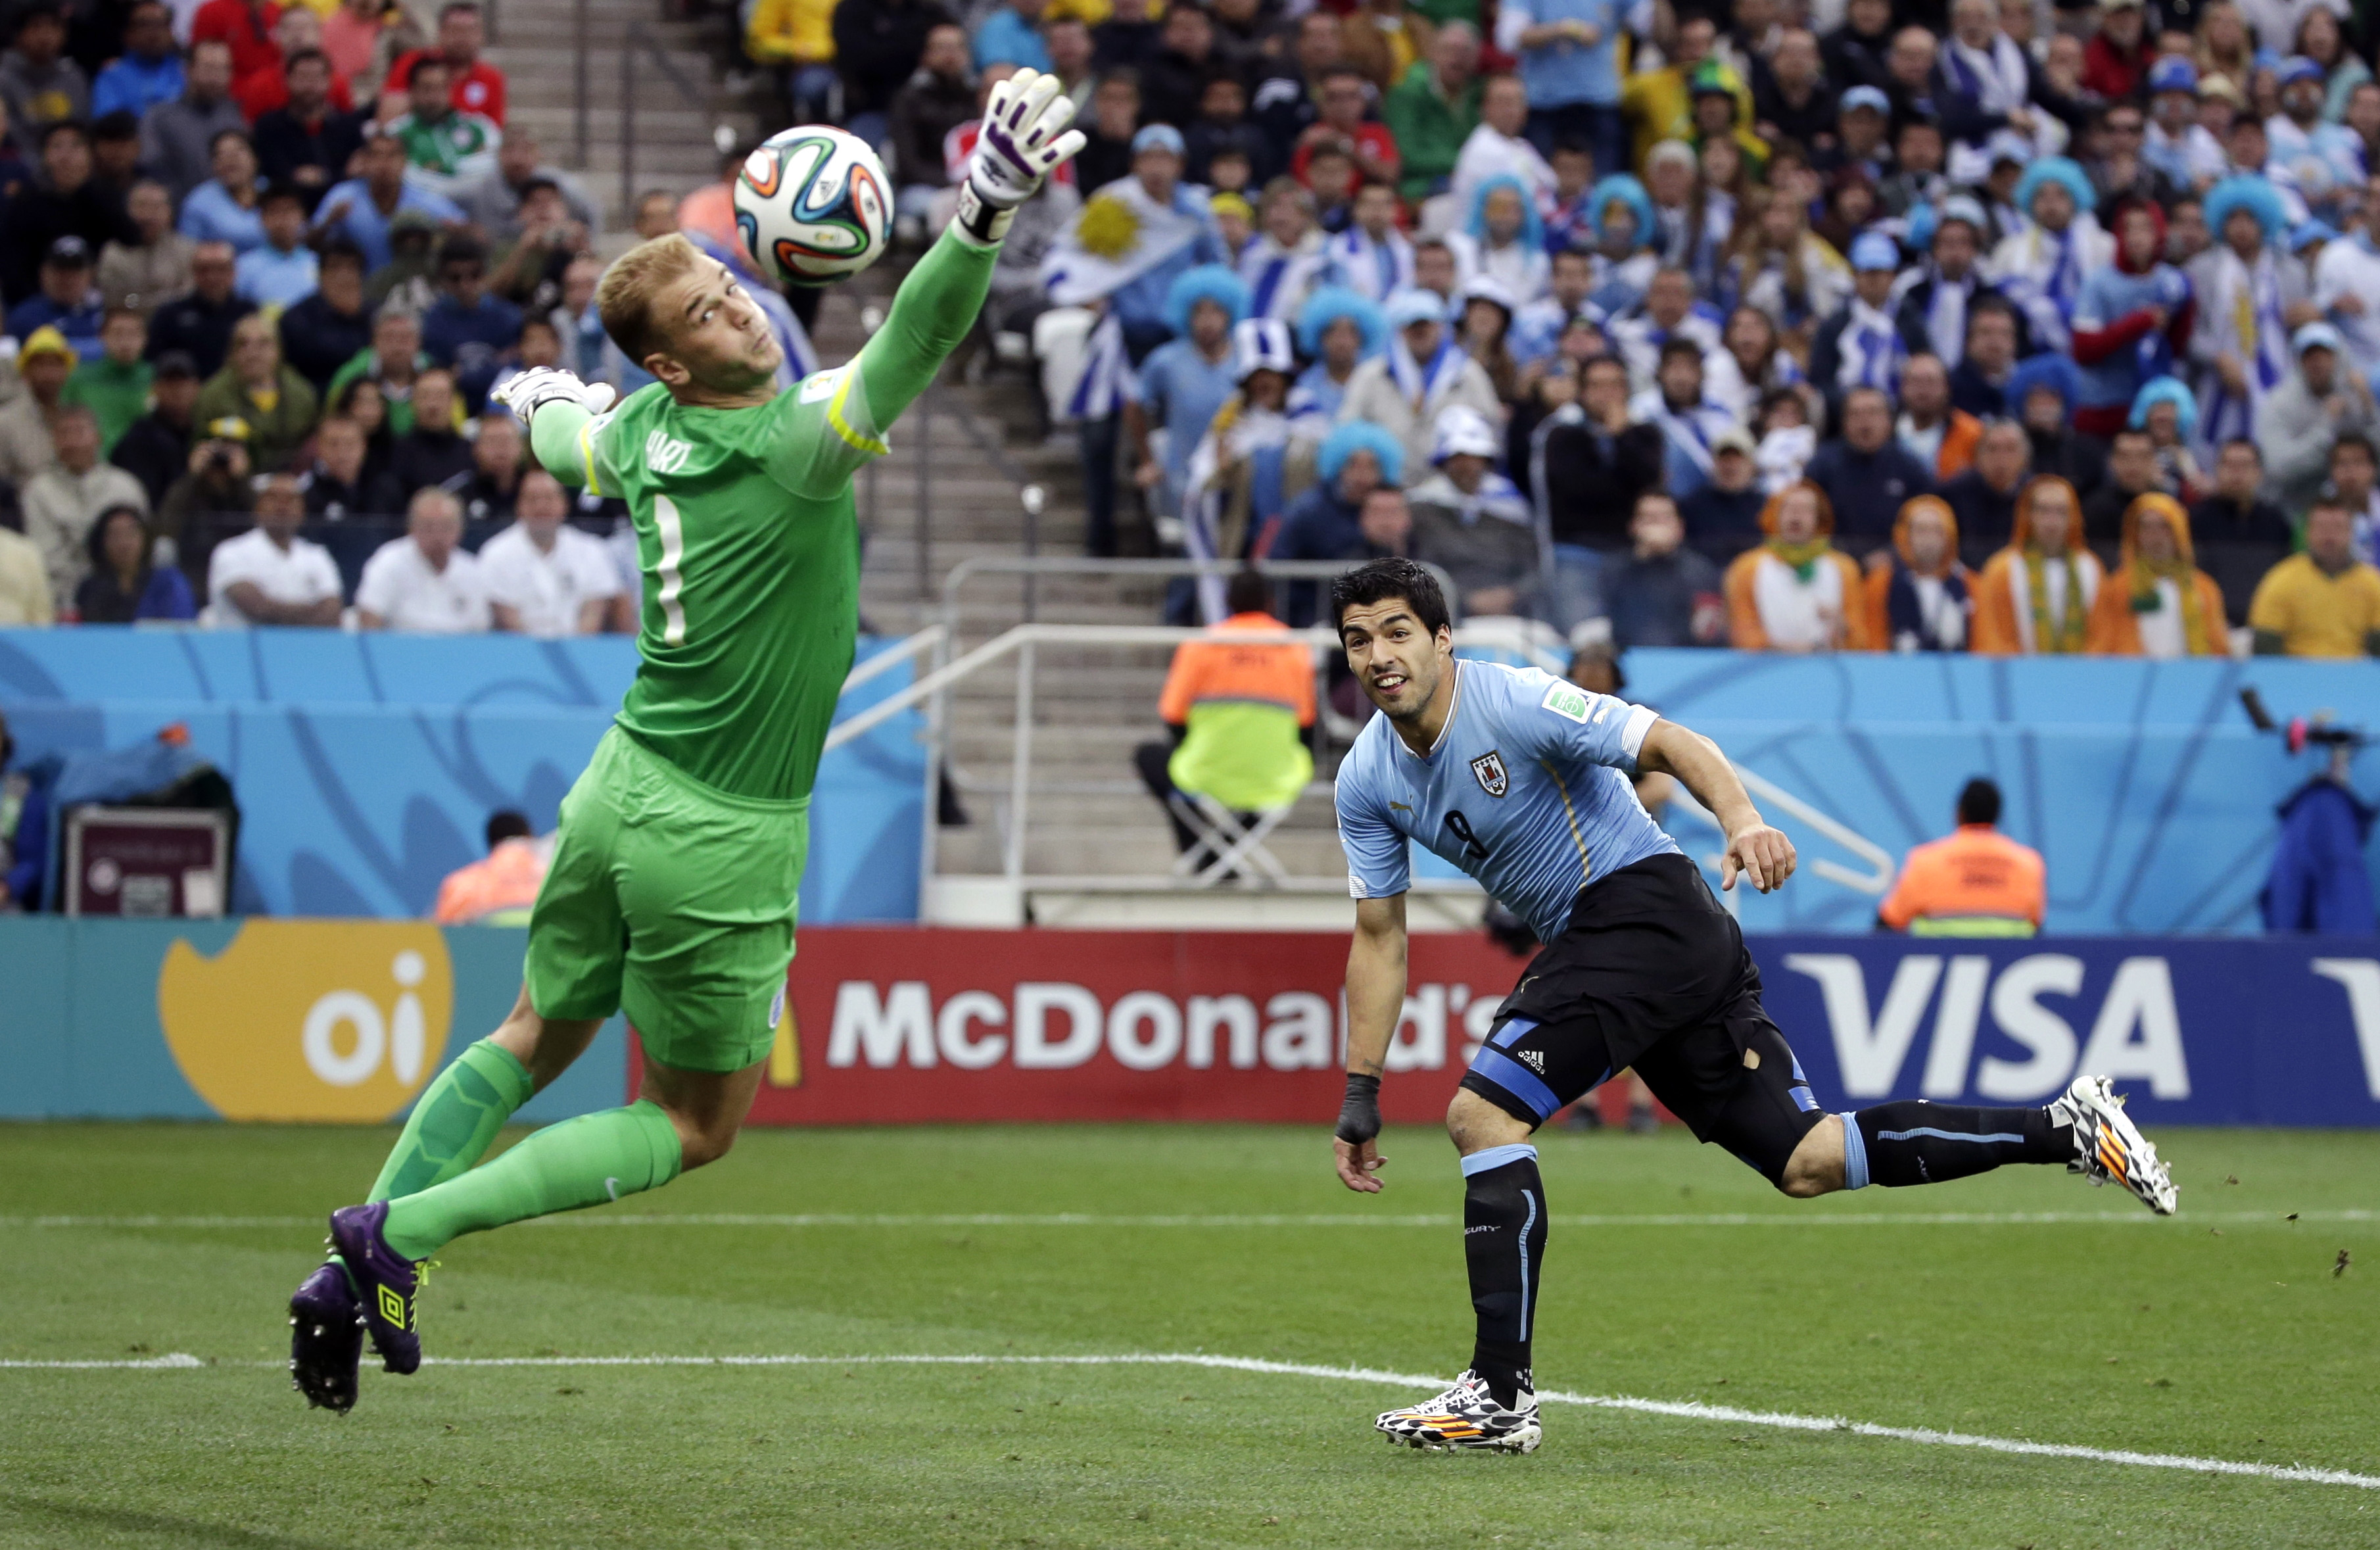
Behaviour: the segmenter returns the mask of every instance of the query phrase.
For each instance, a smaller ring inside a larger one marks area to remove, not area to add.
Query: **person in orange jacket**
[[[451,873],[442,882],[432,917],[440,924],[525,925],[549,867],[552,848],[536,838],[527,816],[508,809],[491,815],[484,832],[490,855]]]
[[[2038,933],[2046,914],[2046,865],[2040,853],[1997,832],[2002,803],[2000,789],[1990,779],[1976,776],[1961,790],[1957,804],[1958,828],[1951,836],[1913,848],[1877,914],[1878,927],[1922,936],[2030,937]]]
[[[2058,476],[2039,475],[2028,482],[2016,501],[2010,543],[1988,560],[1976,592],[1972,651],[1995,655],[2080,653],[2087,649],[2088,621],[2104,577],[2100,565],[2083,543],[2080,502],[2071,484]]]
[[[1891,564],[1872,567],[1864,580],[1868,615],[1867,640],[1874,649],[1901,653],[1965,651],[1970,636],[1975,578],[1959,560],[1959,531],[1953,508],[1937,495],[1915,496],[1902,506],[1894,525]]]
[[[1730,644],[1741,650],[1773,650],[1796,653],[1870,649],[1867,605],[1857,564],[1832,547],[1833,514],[1828,496],[1816,483],[1805,480],[1779,491],[1764,506],[1759,519],[1765,543],[1739,555],[1725,573],[1721,587],[1727,604]]]
[[[2151,493],[2135,497],[2123,512],[2120,562],[2099,591],[2089,618],[2086,648],[2091,653],[2162,658],[2229,654],[2228,629],[2219,584],[2196,567],[2188,515],[2181,504],[2168,494]]]

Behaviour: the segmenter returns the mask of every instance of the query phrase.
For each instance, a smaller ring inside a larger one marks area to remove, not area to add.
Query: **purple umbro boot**
[[[393,1251],[383,1237],[387,1202],[344,1207],[330,1215],[333,1251],[344,1263],[360,1306],[365,1329],[389,1373],[408,1374],[418,1370],[421,1361],[417,1302],[423,1267]]]
[[[292,1346],[291,1370],[293,1385],[314,1406],[345,1414],[358,1399],[358,1373],[364,1336],[360,1309],[346,1275],[335,1262],[319,1266],[299,1287],[289,1302]]]

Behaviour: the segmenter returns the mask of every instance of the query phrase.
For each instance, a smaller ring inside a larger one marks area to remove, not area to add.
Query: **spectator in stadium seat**
[[[1078,123],[1086,121],[1097,79],[1093,69],[1093,50],[1089,27],[1080,15],[1050,13],[1045,8],[1039,31],[1050,60],[1049,72],[1060,79],[1062,93],[1075,104]]]
[[[72,605],[78,587],[90,569],[89,534],[103,511],[125,504],[145,514],[148,508],[147,494],[138,481],[122,470],[101,461],[98,421],[86,408],[63,408],[53,423],[57,460],[20,487],[19,501],[26,536],[41,550],[55,607],[62,613]]]
[[[1195,4],[1169,5],[1160,25],[1156,49],[1138,63],[1144,114],[1148,120],[1186,127],[1197,116],[1206,80],[1223,71],[1216,52],[1214,23],[1205,9]]]
[[[336,372],[370,345],[371,324],[363,305],[364,281],[362,254],[350,243],[334,240],[318,255],[316,289],[282,311],[278,324],[284,358],[321,394],[326,394]]]
[[[2032,452],[2030,461],[2034,473],[2061,476],[2085,495],[2095,492],[2107,476],[2104,445],[2080,435],[2070,422],[2079,397],[2079,372],[2069,357],[2046,351],[2020,361],[2010,379],[2008,394],[2011,411],[2022,421]]]
[[[526,815],[507,809],[490,815],[484,833],[489,855],[448,874],[442,882],[431,915],[440,925],[526,925],[548,869],[552,849],[536,837]]]
[[[1978,419],[1956,409],[1950,401],[1949,372],[1940,359],[1930,353],[1914,353],[1904,367],[1900,394],[1901,411],[1894,428],[1899,444],[1925,466],[1937,486],[1947,482],[1971,467],[1983,428]]]
[[[219,132],[210,148],[213,176],[184,196],[177,228],[195,242],[221,241],[229,245],[237,255],[261,245],[265,239],[259,205],[257,165],[249,133],[244,128]]]
[[[2296,539],[2293,525],[2284,512],[2262,496],[2263,465],[2253,441],[2237,437],[2217,450],[2210,493],[2190,507],[2189,516],[2198,563],[2216,579],[2223,592],[2228,618],[2234,625],[2244,625],[2256,585],[2272,567],[2289,555]]]
[[[2084,540],[2112,548],[2120,542],[2125,514],[2135,498],[2145,494],[2179,494],[2167,486],[2157,460],[2154,440],[2146,431],[2127,427],[2118,432],[2110,443],[2107,481],[2083,501]]]
[[[1977,585],[1972,651],[1984,655],[2074,654],[2085,651],[2088,621],[2102,582],[2101,564],[2083,543],[2080,505],[2070,483],[2056,476],[2035,475],[2020,494],[2010,543],[1989,560]]]
[[[1737,649],[1803,653],[1868,649],[1866,607],[1858,565],[1832,547],[1833,514],[1823,488],[1807,480],[1772,495],[1761,514],[1765,543],[1736,557],[1723,578],[1730,644]]]
[[[199,394],[195,413],[202,423],[235,415],[246,422],[250,429],[249,456],[259,473],[274,473],[285,469],[312,432],[321,402],[311,385],[281,359],[278,335],[273,323],[262,314],[251,313],[234,326],[228,360]]]
[[[2029,339],[2035,348],[2065,352],[2071,345],[2071,318],[2086,275],[2113,262],[2114,243],[2091,214],[2097,197],[2082,169],[2069,157],[2041,157],[2028,166],[2015,190],[2014,205],[2031,224],[2003,238],[1993,253],[1990,269],[1999,288],[2025,313]]]
[[[853,132],[872,144],[882,141],[893,96],[917,68],[930,29],[954,19],[937,0],[844,0],[834,7],[832,28],[836,64],[844,83],[846,123]]]
[[[2229,655],[2229,640],[2220,589],[2214,579],[2195,566],[2186,511],[2180,502],[2167,494],[2152,494],[2135,498],[2124,513],[2120,559],[2101,585],[2088,625],[2086,649],[2095,654],[2161,658]]]
[[[477,181],[457,191],[455,198],[469,220],[480,226],[498,246],[520,239],[526,221],[524,208],[540,186],[550,186],[558,198],[568,219],[589,232],[601,229],[601,211],[577,179],[557,165],[542,163],[540,142],[524,130],[509,129],[499,150],[495,167]]]
[[[304,198],[294,186],[284,184],[268,189],[259,200],[264,242],[239,254],[235,267],[235,289],[242,298],[279,314],[313,295],[319,285],[319,257],[306,242],[307,219]]]
[[[1408,494],[1414,558],[1443,568],[1456,582],[1464,616],[1522,614],[1534,591],[1539,557],[1533,508],[1516,485],[1493,469],[1502,444],[1495,426],[1471,408],[1454,405],[1442,411],[1437,421],[1432,473]]]
[[[1394,137],[1386,125],[1367,118],[1371,90],[1361,70],[1343,61],[1323,68],[1318,92],[1318,116],[1301,132],[1290,162],[1291,174],[1312,186],[1326,202],[1330,193],[1312,167],[1316,159],[1332,148],[1344,150],[1352,161],[1355,180],[1397,183],[1401,163]]]
[[[330,59],[318,48],[293,53],[285,66],[285,101],[258,116],[253,140],[261,173],[269,182],[288,184],[301,192],[310,218],[328,189],[346,176],[346,169],[362,146],[366,116],[339,107],[333,100],[334,74]]]
[[[932,199],[950,185],[943,153],[945,140],[953,129],[978,117],[978,97],[969,67],[966,31],[953,22],[944,22],[929,29],[917,67],[892,100],[889,134],[900,214],[917,220],[926,219]]]
[[[525,470],[535,466],[525,462],[521,423],[502,408],[492,408],[477,420],[477,434],[470,439],[472,470],[469,479],[455,491],[467,525],[505,521],[514,515]]]
[[[1401,154],[1401,178],[1397,190],[1413,205],[1447,190],[1465,145],[1482,119],[1485,85],[1478,72],[1481,41],[1475,25],[1456,18],[1439,25],[1427,51],[1383,97],[1379,110]],[[1520,95],[1521,117],[1525,121],[1526,97]]]
[[[1996,292],[1985,291],[1975,297],[1966,314],[1963,353],[1950,373],[1951,401],[1953,407],[1982,421],[2016,416],[2019,408],[2009,397],[2019,357],[2019,320],[2014,309]]]
[[[1248,293],[1248,316],[1286,320],[1297,318],[1306,299],[1331,269],[1331,258],[1325,252],[1325,238],[1315,223],[1314,197],[1293,178],[1277,177],[1264,189],[1257,210],[1258,232],[1239,258],[1236,269]]]
[[[1661,430],[1631,418],[1627,370],[1617,359],[1604,355],[1585,362],[1579,400],[1556,409],[1539,427],[1530,467],[1540,527],[1550,536],[1554,573],[1550,579],[1552,623],[1564,631],[1604,612],[1598,576],[1609,555],[1629,543],[1621,513],[1633,513],[1638,497],[1661,484],[1665,453]]]
[[[2267,494],[2286,510],[2303,509],[2321,488],[2328,471],[2330,448],[2340,435],[2352,433],[2370,437],[2380,433],[2380,418],[2372,389],[2356,372],[2342,363],[2343,343],[2336,327],[2318,321],[2300,327],[2290,340],[2297,368],[2257,406],[2254,434],[2265,462]]]
[[[455,496],[443,489],[418,488],[408,505],[407,535],[382,545],[367,563],[356,594],[358,625],[365,630],[389,629],[420,633],[479,633],[491,629],[492,616],[485,577],[477,557],[459,548],[464,521]]]
[[[91,567],[75,593],[75,612],[81,624],[128,624],[145,621],[186,621],[194,618],[197,610],[188,582],[178,568],[153,564],[154,539],[145,520],[145,508],[120,503],[103,511],[88,535]]]
[[[382,132],[403,145],[411,168],[411,179],[449,199],[496,168],[502,128],[484,114],[455,107],[447,87],[453,73],[443,59],[426,55],[416,61],[407,76],[407,98],[408,111],[383,124]]]
[[[74,349],[55,329],[38,329],[21,341],[15,364],[24,391],[0,407],[0,480],[18,489],[56,460],[53,426],[63,407],[63,391],[78,360]]]
[[[115,211],[121,213],[132,187],[144,174],[140,160],[140,120],[128,111],[119,110],[94,120],[89,128],[93,165],[92,184]]]
[[[369,104],[376,103],[381,80],[374,71],[382,56],[381,44],[383,33],[389,30],[389,15],[380,0],[341,0],[325,10],[322,21],[322,47],[336,76],[349,81],[353,95]]]
[[[1558,183],[1549,161],[1526,136],[1530,103],[1526,88],[1517,76],[1500,74],[1488,77],[1480,88],[1478,117],[1459,146],[1447,183],[1445,203],[1431,205],[1425,216],[1424,228],[1440,234],[1466,219],[1473,212],[1480,187],[1501,176],[1518,178],[1532,201],[1548,201]]]
[[[220,42],[230,51],[230,79],[234,81],[260,70],[278,68],[283,56],[273,32],[284,7],[275,0],[204,0],[191,16],[188,34],[194,50],[200,43]]]
[[[1251,102],[1251,112],[1273,145],[1293,147],[1319,116],[1319,92],[1322,72],[1343,62],[1343,38],[1340,17],[1320,6],[1298,18],[1287,59],[1280,63],[1258,83]]]
[[[2354,534],[2353,547],[2358,558],[2370,562],[2380,555],[2380,493],[2375,493],[2375,478],[2380,478],[2380,453],[2376,453],[2372,437],[2351,431],[2339,436],[2330,450],[2330,482],[2325,494],[2343,505],[2351,514]]]
[[[1267,555],[1273,560],[1344,558],[1366,553],[1363,517],[1365,502],[1376,488],[1397,485],[1405,468],[1403,445],[1378,426],[1358,421],[1340,423],[1322,442],[1316,456],[1317,482],[1290,504]],[[1297,629],[1310,624],[1318,613],[1318,587],[1311,581],[1291,581],[1285,593],[1285,617]]]
[[[382,90],[385,92],[409,92],[412,71],[426,60],[434,60],[446,66],[449,100],[455,111],[485,117],[501,130],[508,120],[507,84],[503,72],[480,56],[486,38],[480,6],[473,0],[451,0],[439,10],[435,50],[416,50],[395,59]]]
[[[197,397],[200,384],[194,363],[185,352],[175,351],[155,359],[150,389],[148,412],[132,422],[112,447],[111,461],[133,474],[142,484],[152,508],[161,506],[168,490],[183,474],[188,462]]]
[[[455,235],[443,243],[436,262],[440,296],[421,320],[422,348],[434,360],[453,370],[469,405],[480,400],[506,355],[517,347],[522,319],[520,307],[487,290],[487,250],[473,238]]]
[[[95,253],[109,242],[129,239],[135,233],[115,197],[95,182],[89,134],[78,122],[61,121],[43,129],[40,151],[41,178],[20,188],[6,207],[6,240],[0,243],[0,298],[13,306],[37,293],[41,262],[61,238],[75,237]]]
[[[542,470],[531,469],[520,477],[515,522],[489,539],[479,552],[495,629],[545,639],[602,632],[620,585],[603,543],[565,523],[569,502],[560,484]]]
[[[397,437],[391,452],[390,473],[409,495],[425,488],[438,488],[454,496],[468,482],[475,469],[471,443],[460,432],[463,413],[451,371],[433,366],[418,373],[411,387],[411,428]]]
[[[329,104],[342,112],[353,111],[354,104],[348,81],[330,72],[328,57],[322,51],[322,28],[320,17],[307,4],[293,4],[284,6],[273,32],[281,57],[275,66],[235,79],[233,97],[251,125],[291,102],[292,92],[289,78],[293,64],[302,56],[322,55],[322,67],[325,76],[324,92]]]
[[[1379,426],[1402,443],[1407,466],[1423,467],[1433,449],[1437,419],[1452,404],[1471,408],[1492,424],[1502,425],[1504,411],[1485,369],[1460,349],[1444,320],[1444,309],[1434,293],[1414,288],[1391,296],[1385,309],[1390,336],[1384,354],[1358,366],[1351,377],[1339,413],[1341,423],[1359,420]]]
[[[2029,446],[2022,428],[2013,421],[1998,420],[1983,428],[1970,468],[1942,486],[1939,493],[1949,506],[1964,548],[1979,563],[2006,544],[2012,531],[2016,502],[2028,472]]]
[[[373,515],[393,515],[404,506],[404,496],[386,474],[367,468],[368,441],[361,426],[352,419],[337,414],[324,420],[317,431],[312,465],[298,477],[306,516],[335,521]]]
[[[163,544],[171,544],[176,562],[194,579],[205,574],[212,549],[236,526],[225,519],[248,515],[257,507],[258,486],[251,477],[248,426],[235,416],[196,424],[193,446],[185,466],[152,513],[152,526]]]
[[[1821,323],[1813,340],[1810,360],[1810,380],[1827,396],[1830,415],[1839,419],[1845,413],[1845,396],[1858,388],[1876,389],[1888,396],[1898,395],[1910,349],[1891,310],[1891,295],[1901,264],[1898,246],[1889,236],[1871,230],[1852,244],[1852,293],[1841,309]]]
[[[148,318],[165,300],[188,291],[191,286],[190,266],[195,244],[174,229],[172,200],[164,184],[150,177],[135,182],[126,201],[134,240],[111,239],[102,250],[95,278],[105,306],[132,308]]]
[[[1612,642],[1623,650],[1640,646],[1667,647],[1704,646],[1718,643],[1728,624],[1720,572],[1706,555],[1684,546],[1685,530],[1675,501],[1663,492],[1650,491],[1638,497],[1629,523],[1630,548],[1608,561],[1604,579]]]
[[[2380,571],[2353,556],[2351,515],[2336,500],[2318,496],[2304,519],[2304,550],[2277,564],[2257,587],[2249,614],[2255,654],[2340,659],[2380,655]]]
[[[1092,92],[1089,109],[1079,122],[1087,142],[1074,163],[1079,184],[1087,197],[1132,174],[1140,108],[1137,72],[1120,68],[1102,72]]]
[[[2040,853],[1998,833],[1996,826],[2002,811],[2002,794],[1992,780],[1975,776],[1963,787],[1957,800],[1958,829],[1949,836],[1914,848],[1905,860],[1897,881],[1877,911],[1877,928],[1921,936],[1973,937],[2031,937],[2039,932],[2046,914],[2046,866]]]
[[[1219,264],[1188,269],[1175,279],[1167,296],[1167,312],[1173,337],[1148,356],[1139,371],[1138,393],[1124,405],[1124,428],[1131,450],[1135,482],[1169,514],[1178,514],[1189,461],[1198,440],[1236,385],[1231,332],[1247,311],[1247,287],[1233,273]],[[1162,462],[1151,449],[1150,432],[1161,426],[1168,433]]]
[[[1134,763],[1150,794],[1164,807],[1180,853],[1211,860],[1173,805],[1184,793],[1204,794],[1246,818],[1293,802],[1313,776],[1313,763],[1302,735],[1316,718],[1312,649],[1293,640],[1274,612],[1270,586],[1259,571],[1244,568],[1227,583],[1228,617],[1208,628],[1212,632],[1281,634],[1281,645],[1185,641],[1176,648],[1158,707],[1170,738],[1141,744],[1135,751]]]
[[[1385,314],[1365,296],[1341,286],[1320,287],[1311,294],[1298,321],[1299,348],[1312,362],[1294,382],[1288,408],[1294,425],[1305,427],[1318,440],[1333,425],[1356,366],[1383,348],[1387,328]]]
[[[184,91],[178,99],[150,108],[141,125],[141,162],[151,174],[165,184],[177,204],[187,193],[212,176],[212,148],[216,136],[227,129],[245,129],[246,121],[229,94],[234,78],[233,51],[220,37],[197,40],[189,47]]]
[[[1763,61],[1756,56],[1751,73],[1755,132],[1773,145],[1789,140],[1815,153],[1832,141],[1838,113],[1837,84],[1826,77],[1817,36],[1806,28],[1789,26],[1779,31],[1774,54]]]
[[[1630,141],[1616,149],[1590,140],[1597,170],[1608,176],[1644,166],[1654,145],[1665,140],[1692,138],[1694,131],[1690,81],[1695,70],[1711,54],[1717,32],[1715,18],[1707,13],[1680,17],[1670,39],[1662,45],[1670,56],[1660,68],[1633,72],[1621,90],[1620,109],[1630,129]],[[1501,46],[1510,22],[1499,18],[1498,40]],[[1538,95],[1532,85],[1532,101]],[[1556,140],[1577,137],[1563,134]]]
[[[1822,445],[1807,466],[1806,476],[1827,494],[1832,528],[1849,552],[1863,555],[1887,543],[1902,504],[1916,495],[1933,492],[1934,484],[1930,470],[1894,439],[1891,402],[1883,390],[1860,385],[1845,396],[1840,436]]]
[[[144,358],[148,329],[140,312],[130,309],[110,308],[102,327],[102,355],[78,364],[61,393],[61,403],[90,409],[99,422],[103,455],[111,454],[126,430],[145,412],[155,370]]]
[[[1871,568],[1864,579],[1870,646],[1900,653],[1966,651],[1971,634],[1974,577],[1960,562],[1960,530],[1951,506],[1941,496],[1919,496],[1905,505],[1896,523],[1889,564]]]
[[[1755,443],[1749,432],[1733,426],[1713,438],[1710,448],[1712,468],[1710,478],[1677,504],[1690,541],[1703,554],[1727,559],[1761,542],[1759,517],[1767,498],[1758,482]]]
[[[1196,116],[1185,128],[1185,174],[1192,182],[1215,188],[1217,192],[1243,192],[1266,186],[1277,176],[1281,158],[1246,114],[1246,87],[1236,76],[1216,75],[1205,81]],[[1233,177],[1228,159],[1236,154],[1244,164],[1245,177]],[[1214,165],[1219,156],[1227,162],[1220,176]]]
[[[405,144],[390,133],[369,131],[361,154],[361,173],[332,187],[316,208],[315,229],[320,237],[346,239],[365,255],[368,275],[384,268],[392,259],[391,227],[400,214],[415,213],[439,224],[461,224],[466,218],[460,205],[409,177]]]
[[[55,623],[55,610],[40,551],[26,538],[7,527],[0,526],[0,628],[38,628]],[[5,750],[5,715],[0,715],[0,750]],[[0,778],[5,778],[6,751],[0,751]],[[0,857],[6,853],[6,836],[0,836]],[[0,898],[0,909],[6,909],[6,898]]]
[[[328,550],[297,535],[304,514],[296,479],[285,473],[268,479],[256,497],[254,528],[214,547],[208,565],[209,620],[219,627],[266,626],[336,627],[342,614],[340,577]]]
[[[188,294],[164,303],[151,318],[149,351],[153,360],[171,349],[188,354],[203,376],[212,376],[225,362],[235,324],[255,311],[254,306],[236,294],[236,257],[229,244],[210,241],[196,244],[191,258],[192,288]]]
[[[80,66],[65,53],[67,36],[66,7],[55,0],[35,0],[15,11],[15,35],[9,47],[0,54],[0,97],[21,150],[30,155],[39,149],[41,132],[53,123],[88,120],[91,114],[90,84]]]
[[[399,307],[384,307],[375,315],[370,347],[342,365],[332,377],[328,397],[346,413],[346,397],[351,384],[360,381],[371,383],[384,404],[383,425],[391,440],[407,434],[414,423],[413,390],[419,375],[432,364],[419,348],[419,322]]]
[[[101,338],[103,310],[98,291],[91,284],[91,249],[77,236],[56,238],[41,261],[39,292],[7,310],[5,333],[21,340],[43,326],[57,331],[76,351],[79,361],[95,360],[103,353]]]
[[[1610,0],[1508,0],[1499,13],[1496,40],[1500,51],[1517,56],[1529,104],[1529,137],[1540,152],[1549,153],[1557,142],[1572,140],[1591,146],[1597,167],[1617,170],[1627,165],[1627,141],[1621,116],[1622,93],[1617,49],[1625,12]]]
[[[129,7],[123,33],[123,54],[100,70],[93,81],[89,112],[94,118],[116,111],[128,111],[137,118],[152,108],[181,98],[185,88],[185,69],[173,35],[173,11],[160,0],[140,0]]]
[[[839,90],[832,27],[837,0],[757,0],[745,21],[744,50],[748,59],[775,72],[781,106],[786,121],[793,124],[829,122],[835,116],[832,107]]]

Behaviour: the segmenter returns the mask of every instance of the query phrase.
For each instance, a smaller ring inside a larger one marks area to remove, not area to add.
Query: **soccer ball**
[[[779,283],[822,285],[864,271],[886,250],[893,217],[889,177],[876,153],[857,136],[830,126],[799,126],[773,135],[750,153],[735,180],[732,196],[741,239],[761,275]]]

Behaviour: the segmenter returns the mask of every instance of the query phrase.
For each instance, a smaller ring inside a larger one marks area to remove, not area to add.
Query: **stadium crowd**
[[[905,228],[921,234],[945,212],[989,85],[1022,66],[1053,71],[1077,104],[1090,146],[1018,219],[994,283],[990,331],[1027,340],[1052,417],[1080,435],[1093,554],[1114,554],[1126,502],[1167,548],[1218,560],[1418,556],[1453,576],[1467,613],[1533,616],[1576,641],[1822,650],[2362,654],[2380,645],[2374,375],[2380,368],[2380,98],[2348,1],[1712,0],[746,0],[745,49],[775,75],[787,117],[840,121],[885,150]],[[519,429],[487,396],[506,372],[554,363],[629,390],[642,383],[592,316],[601,212],[506,116],[470,0],[420,17],[382,0],[21,0],[0,15],[0,623],[176,617],[554,633],[634,624],[634,543],[616,508],[525,469]],[[638,201],[638,233],[679,228],[732,255],[731,154],[718,184]],[[802,368],[815,291],[771,306]],[[1178,599],[1179,617],[1226,617],[1220,581]],[[1311,620],[1312,589],[1291,588],[1290,622]]]

